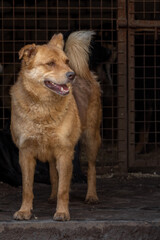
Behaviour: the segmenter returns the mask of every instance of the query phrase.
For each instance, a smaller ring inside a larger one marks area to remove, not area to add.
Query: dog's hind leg
[[[20,210],[15,213],[13,217],[17,220],[21,220],[25,219],[26,220],[30,219],[32,214],[31,211],[33,207],[32,205],[33,203],[33,186],[34,176],[36,161],[30,152],[24,150],[20,150],[19,153],[19,162],[21,167],[22,175],[22,185],[23,189],[22,196],[22,204]]]
[[[87,191],[86,200],[84,200],[88,203],[96,203],[98,202],[98,198],[96,190],[96,160],[99,148],[101,141],[99,130],[96,130],[95,132],[90,129],[87,131],[86,138],[86,152],[88,160],[88,187]]]
[[[51,194],[49,200],[48,198],[49,203],[51,203],[55,202],[55,201],[57,197],[58,181],[58,175],[56,167],[56,163],[55,159],[51,160],[50,159],[49,164],[50,175],[51,189]]]

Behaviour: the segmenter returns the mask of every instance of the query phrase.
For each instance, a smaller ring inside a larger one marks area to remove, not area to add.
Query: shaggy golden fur
[[[88,66],[88,53],[89,45],[93,32],[89,31],[79,31],[71,34],[66,42],[65,52],[63,51],[64,43],[62,34],[54,35],[47,45],[27,45],[20,50],[18,58],[22,59],[22,64],[18,79],[11,89],[12,110],[11,113],[11,131],[13,140],[19,149],[19,161],[22,172],[23,192],[21,208],[14,214],[14,218],[19,220],[30,219],[33,200],[33,184],[36,159],[44,162],[48,160],[50,169],[50,178],[52,189],[50,197],[50,201],[57,199],[57,207],[53,219],[62,221],[69,220],[70,216],[68,207],[69,201],[69,190],[72,171],[72,162],[74,154],[74,148],[80,137],[85,139],[88,161],[88,188],[86,198],[87,203],[98,201],[96,190],[96,176],[95,163],[98,150],[101,141],[100,134],[101,113],[100,88],[93,73],[90,72]]]

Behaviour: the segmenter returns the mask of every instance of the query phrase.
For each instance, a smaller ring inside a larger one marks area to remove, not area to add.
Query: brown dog
[[[95,163],[98,149],[101,141],[100,134],[101,111],[100,94],[100,88],[95,76],[89,71],[88,64],[88,53],[89,45],[93,32],[89,31],[79,31],[71,34],[66,42],[65,52],[63,51],[64,43],[62,34],[54,35],[48,44],[39,46],[34,44],[23,47],[19,53],[19,58],[22,59],[22,65],[17,82],[11,89],[12,108],[11,121],[11,129],[13,140],[19,149],[19,160],[22,172],[23,192],[21,209],[14,214],[14,219],[22,220],[23,219],[30,219],[33,199],[33,184],[36,159],[44,162],[48,160],[50,169],[50,179],[52,188],[50,200],[55,200],[57,197],[57,205],[56,212],[54,216],[55,220],[70,220],[68,205],[69,201],[69,191],[72,172],[72,163],[74,152],[74,147],[81,136],[85,140],[88,159],[88,189],[86,197],[86,202],[94,202],[98,201],[96,190],[96,176]]]

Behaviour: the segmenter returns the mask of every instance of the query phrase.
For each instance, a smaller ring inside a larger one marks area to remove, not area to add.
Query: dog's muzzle
[[[68,94],[69,94],[69,87],[67,83],[71,82],[73,81],[75,77],[75,73],[73,72],[67,72],[66,75],[66,84],[59,84],[55,83],[51,80],[49,79],[45,79],[44,82],[45,86],[57,94],[64,96]]]
[[[44,80],[44,83],[47,88],[49,88],[49,89],[57,94],[64,96],[68,94],[69,94],[69,86],[68,88],[67,84],[57,84],[53,82],[48,79]]]

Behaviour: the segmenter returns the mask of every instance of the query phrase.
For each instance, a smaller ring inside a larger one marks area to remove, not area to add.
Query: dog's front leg
[[[54,220],[61,221],[65,221],[70,220],[69,207],[68,209],[69,201],[69,194],[70,184],[72,173],[72,164],[73,152],[72,154],[68,153],[69,154],[64,154],[60,156],[57,160],[57,167],[59,178],[58,186],[57,203],[56,213],[54,215]]]
[[[36,162],[34,158],[31,153],[30,153],[26,150],[20,150],[19,153],[19,162],[21,167],[22,175],[22,204],[20,209],[16,212],[15,213],[13,217],[17,220],[23,220],[23,219],[27,220],[31,218],[31,214],[33,199],[33,188],[34,174]]]
[[[55,159],[53,159],[49,161],[50,178],[51,186],[51,194],[49,200],[48,198],[49,203],[53,203],[56,199],[57,197],[58,181],[58,176],[56,167],[56,163]]]

